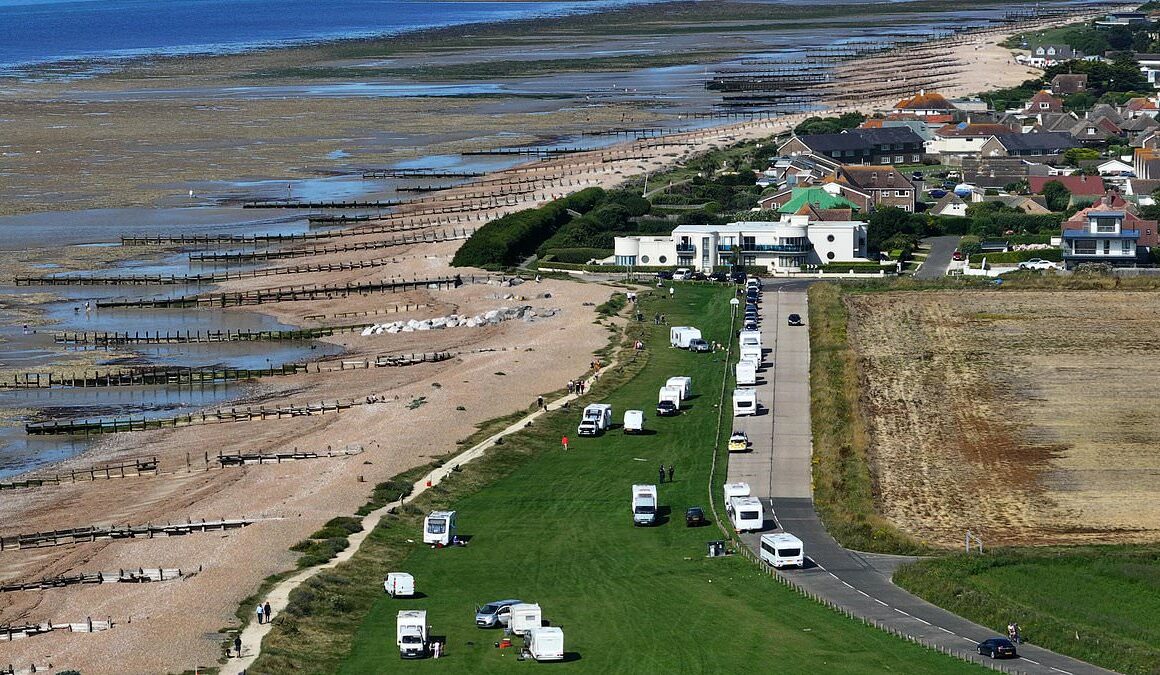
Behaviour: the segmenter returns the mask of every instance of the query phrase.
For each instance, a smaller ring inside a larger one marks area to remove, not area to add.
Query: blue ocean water
[[[481,22],[492,22],[599,10],[648,0],[590,0],[586,2],[436,2],[417,0],[0,0],[0,72],[22,66],[70,60],[104,60],[158,54],[218,53],[336,39],[376,36],[432,27]]]

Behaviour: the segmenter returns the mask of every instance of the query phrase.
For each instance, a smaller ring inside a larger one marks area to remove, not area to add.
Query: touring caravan
[[[623,428],[624,434],[640,433],[643,431],[644,419],[644,412],[641,410],[628,410],[624,412]]]
[[[415,593],[415,582],[414,578],[411,574],[403,572],[389,572],[384,581],[384,589],[392,598],[405,597],[412,597]]]
[[[740,360],[751,360],[758,364],[762,363],[762,357],[763,355],[761,346],[749,345],[742,345],[739,350]]]
[[[426,610],[404,610],[397,613],[397,645],[399,649],[401,658],[408,659],[423,658],[427,655],[428,639],[426,617]]]
[[[671,346],[683,349],[688,349],[690,340],[701,339],[702,335],[700,330],[694,327],[686,326],[675,326],[670,328],[670,342]]]
[[[762,529],[764,525],[763,508],[759,498],[751,496],[739,496],[729,498],[726,507],[726,511],[734,528],[739,532],[748,531],[757,531]]]
[[[653,525],[656,521],[658,506],[658,493],[655,485],[638,484],[632,486],[632,500],[631,504],[634,525]]]
[[[690,398],[692,394],[692,378],[685,376],[680,376],[676,377],[670,377],[666,382],[666,387],[674,387],[680,390],[681,399],[684,400]]]
[[[433,511],[424,519],[423,534],[423,543],[447,547],[451,543],[456,534],[457,528],[457,519],[455,511]]]
[[[663,401],[672,401],[679,410],[682,399],[681,391],[678,387],[663,386],[659,392],[658,402]]]
[[[776,568],[795,566],[800,568],[804,566],[804,549],[803,542],[794,535],[787,533],[776,533],[762,536],[760,542],[760,556],[763,561]]]
[[[737,386],[752,386],[757,384],[757,369],[755,364],[750,360],[739,361],[735,368],[736,382]]]
[[[724,496],[724,500],[727,504],[732,497],[750,496],[751,492],[750,486],[746,483],[742,482],[736,483],[728,483],[723,486]]]
[[[541,608],[538,604],[523,603],[512,606],[508,620],[508,626],[511,632],[518,635],[526,635],[535,629],[541,627],[542,623],[542,612]]]
[[[733,391],[733,410],[734,416],[743,416],[756,415],[758,404],[755,390],[738,388]]]
[[[561,627],[538,627],[529,633],[526,649],[528,654],[536,661],[561,661],[564,657],[564,636]]]
[[[578,436],[597,436],[609,429],[612,423],[612,416],[613,410],[610,404],[595,403],[587,406],[583,411],[582,419],[577,429]]]
[[[755,346],[760,349],[762,345],[761,332],[754,330],[744,330],[739,333],[739,342],[741,347],[751,346]]]

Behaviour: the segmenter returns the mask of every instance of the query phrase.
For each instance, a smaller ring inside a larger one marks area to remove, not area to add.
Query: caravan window
[[[428,532],[432,534],[442,534],[446,532],[446,519],[434,519],[429,521],[428,528]]]
[[[762,551],[775,555],[776,555],[776,551],[773,546],[769,544],[762,540],[761,545]]]
[[[752,402],[747,400],[737,401],[737,406],[741,408],[745,408],[752,407]]]
[[[784,548],[777,551],[776,555],[780,557],[795,557],[800,556],[801,552],[800,548]]]
[[[759,511],[743,511],[739,513],[742,520],[754,520],[759,518]]]

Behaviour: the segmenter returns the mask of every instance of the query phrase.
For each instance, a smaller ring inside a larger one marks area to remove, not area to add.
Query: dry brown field
[[[872,435],[872,465],[880,511],[898,526],[934,546],[961,546],[966,529],[979,533],[987,545],[1156,541],[1160,532],[1160,423],[1152,410],[1160,391],[1155,369],[1160,342],[1160,294],[1153,292],[1099,291],[1020,291],[863,294],[847,296],[851,339],[858,356],[863,384],[862,404]]]

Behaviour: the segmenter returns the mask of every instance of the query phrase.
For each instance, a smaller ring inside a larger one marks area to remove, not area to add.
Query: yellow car
[[[739,431],[732,434],[728,442],[728,451],[733,452],[742,452],[748,450],[749,445],[749,441],[746,434]]]

